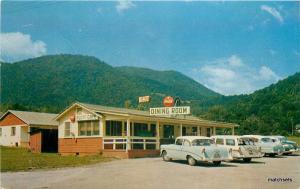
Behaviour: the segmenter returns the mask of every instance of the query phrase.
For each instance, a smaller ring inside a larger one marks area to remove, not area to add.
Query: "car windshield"
[[[214,141],[212,139],[196,139],[192,141],[192,145],[195,146],[211,146],[209,145],[214,144]]]
[[[254,145],[255,140],[252,138],[241,138],[237,141],[239,142],[238,145]]]

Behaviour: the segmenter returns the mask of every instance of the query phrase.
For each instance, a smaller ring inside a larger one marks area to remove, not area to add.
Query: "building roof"
[[[55,119],[58,115],[59,114],[48,113],[34,112],[22,111],[12,110],[8,110],[5,114],[4,113],[0,119],[1,120],[9,113],[13,114],[24,122],[29,125],[38,125],[53,126],[57,126],[58,124],[58,123]]]
[[[229,127],[235,127],[239,126],[237,124],[221,122],[206,120],[193,116],[190,115],[186,116],[182,116],[184,115],[174,117],[162,116],[151,116],[149,112],[150,111],[144,111],[132,109],[122,108],[112,107],[99,105],[91,104],[86,103],[76,102],[69,107],[56,117],[56,120],[70,109],[75,106],[77,105],[86,109],[98,115],[103,113],[110,114],[117,114],[125,116],[138,116],[147,117],[155,119],[167,119],[188,121],[195,122],[199,122],[206,123],[212,125],[221,125]]]
[[[202,136],[180,136],[175,139],[186,139],[191,141],[197,139],[212,139],[210,137]]]

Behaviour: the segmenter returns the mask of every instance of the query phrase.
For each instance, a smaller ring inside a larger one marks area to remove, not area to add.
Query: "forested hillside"
[[[125,67],[113,67],[93,57],[74,55],[52,55],[27,60],[10,64],[8,63],[2,63],[1,72],[2,83],[1,88],[2,99],[1,100],[3,111],[8,108],[19,109],[29,109],[52,112],[58,112],[74,101],[79,101],[98,104],[123,107],[125,103],[127,107],[137,107],[137,100],[139,96],[147,95],[151,95],[153,101],[146,106],[161,106],[162,98],[167,95],[171,95],[175,97],[179,97],[186,100],[194,100],[205,101],[210,98],[220,96],[220,95],[210,90],[179,72],[171,71],[156,71],[148,69]],[[138,107],[142,109],[148,107]]]
[[[216,100],[219,104],[213,106],[202,116],[209,119],[239,123],[240,127],[238,130],[240,134],[250,133],[257,134],[268,134],[272,133],[277,134],[285,134],[291,133],[292,129],[296,124],[300,124],[300,73],[297,73],[275,84],[274,84],[261,90],[259,90],[249,95],[245,95],[226,97]]]

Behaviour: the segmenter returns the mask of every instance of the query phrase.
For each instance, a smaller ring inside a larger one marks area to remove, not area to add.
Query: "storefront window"
[[[79,121],[78,124],[78,135],[81,136],[92,136],[101,134],[99,132],[99,121]]]
[[[174,137],[174,126],[172,125],[164,125],[163,128],[163,137],[166,138],[173,139]]]
[[[106,121],[106,136],[122,136],[122,122],[120,121]]]
[[[150,136],[150,132],[148,132],[148,124],[146,123],[134,123],[134,136]]]

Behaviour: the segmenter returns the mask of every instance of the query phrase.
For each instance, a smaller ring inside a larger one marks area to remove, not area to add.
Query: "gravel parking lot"
[[[200,163],[196,166],[192,167],[181,161],[164,162],[159,158],[148,158],[119,160],[90,166],[75,168],[67,168],[52,170],[44,170],[28,172],[4,173],[1,174],[2,187],[6,189],[47,188],[55,188],[60,189],[70,188],[74,189],[91,188],[123,189],[160,188],[176,188],[187,188],[191,189],[196,188],[270,188],[289,188],[300,189],[300,154],[297,155],[280,157],[274,158],[263,158],[254,160],[252,163],[243,163],[238,161],[232,162],[225,162],[218,167],[208,163]]]

